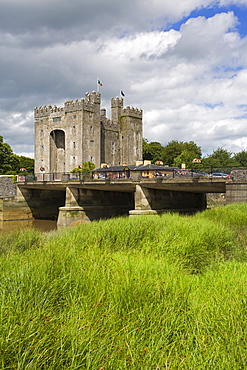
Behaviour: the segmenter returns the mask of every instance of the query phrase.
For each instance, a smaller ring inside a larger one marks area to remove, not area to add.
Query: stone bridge
[[[50,219],[56,219],[59,227],[67,225],[123,215],[159,214],[168,211],[176,211],[182,213],[190,213],[203,210],[207,207],[206,196],[207,193],[226,193],[226,203],[243,201],[247,201],[247,182],[237,182],[229,180],[214,178],[159,178],[155,179],[142,179],[138,180],[128,179],[98,179],[79,181],[75,180],[69,181],[40,181],[17,183],[17,204],[21,205],[22,212],[26,209],[26,217]]]

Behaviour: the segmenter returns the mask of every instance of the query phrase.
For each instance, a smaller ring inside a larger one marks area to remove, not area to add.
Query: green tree
[[[89,162],[84,162],[80,165],[72,170],[71,173],[78,173],[87,174],[92,172],[95,168],[95,166],[93,162],[87,161]]]
[[[19,160],[19,169],[21,168],[25,168],[28,173],[33,173],[34,171],[34,159],[24,156],[17,156]]]
[[[196,158],[201,158],[201,148],[197,146],[196,142],[191,141],[189,142],[185,142],[174,140],[170,142],[163,148],[162,153],[162,161],[167,165],[171,166],[175,165],[178,166],[178,163],[186,162],[187,167],[190,167],[193,159]],[[188,153],[189,151],[191,154],[190,156]]]
[[[83,162],[82,165],[82,173],[87,173],[93,171],[95,168],[95,166],[93,162],[89,161],[87,162]]]
[[[15,172],[19,170],[19,161],[18,156],[13,153],[12,149],[9,144],[3,142],[3,138],[4,137],[0,136],[0,174],[6,174],[10,171],[15,171]]]
[[[238,162],[240,166],[245,167],[247,167],[247,151],[240,151],[242,152],[235,153],[233,157],[234,160]]]
[[[143,159],[146,160],[151,160],[152,163],[154,163],[159,160],[161,160],[162,153],[163,149],[163,146],[158,142],[150,142],[146,139],[143,139]]]
[[[232,158],[232,153],[227,151],[228,150],[221,148],[217,148],[219,149],[214,150],[212,154],[208,156],[203,158],[201,166],[203,167],[207,167],[222,168],[239,166],[239,162],[233,157]]]
[[[174,166],[181,168],[182,163],[185,163],[187,169],[192,167],[192,163],[193,159],[198,158],[197,153],[191,151],[187,149],[184,149],[181,154],[177,156],[174,160]]]

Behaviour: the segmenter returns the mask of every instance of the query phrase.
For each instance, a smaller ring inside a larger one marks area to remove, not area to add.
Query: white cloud
[[[32,111],[35,106],[52,104],[61,105],[68,99],[79,99],[84,96],[85,92],[95,90],[97,76],[103,81],[102,94],[102,106],[107,108],[110,116],[109,106],[110,98],[119,94],[120,88],[126,93],[125,104],[142,108],[144,112],[144,136],[151,141],[159,141],[164,145],[171,140],[195,141],[207,153],[220,146],[232,148],[236,151],[246,149],[247,137],[247,116],[245,111],[247,102],[247,37],[240,37],[236,27],[239,21],[233,12],[221,12],[208,19],[202,16],[191,18],[182,24],[180,30],[172,30],[162,31],[173,22],[180,21],[193,10],[211,6],[216,6],[217,2],[208,0],[181,0],[176,2],[153,0],[102,1],[98,0],[74,0],[69,3],[62,0],[53,0],[53,6],[46,0],[39,2],[28,0],[2,0],[0,19],[0,51],[2,57],[0,61],[0,133],[12,146],[14,150],[26,153],[33,150],[33,116]],[[247,5],[246,2],[236,1],[226,2],[220,1],[221,5],[238,4]]]

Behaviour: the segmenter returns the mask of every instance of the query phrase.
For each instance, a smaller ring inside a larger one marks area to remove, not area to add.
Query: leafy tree
[[[151,160],[153,164],[154,163],[159,160],[161,160],[162,153],[163,149],[163,146],[158,142],[150,142],[146,139],[143,139],[143,159],[146,160]]]
[[[72,170],[71,173],[82,173],[84,174],[89,173],[95,169],[95,166],[93,162],[87,161],[89,162],[84,162],[80,165]]]
[[[3,142],[3,138],[4,137],[0,136],[0,174],[17,174],[21,172],[19,168],[24,168],[26,169],[26,173],[33,173],[34,169],[34,159],[27,157],[14,154],[10,145],[6,143]]]
[[[149,159],[150,154],[149,149],[149,141],[145,138],[143,138],[142,143],[143,159]]]
[[[193,159],[198,158],[197,153],[191,151],[187,149],[184,149],[181,154],[177,156],[174,160],[174,166],[179,167],[181,167],[182,163],[185,163],[186,167],[186,168],[190,168],[192,165],[192,163]]]
[[[234,160],[238,162],[240,166],[245,167],[247,167],[247,151],[240,151],[242,152],[235,153],[233,157]]]
[[[17,156],[19,160],[19,169],[21,168],[25,168],[28,173],[33,173],[34,171],[34,159],[24,156]]]
[[[195,158],[201,158],[201,148],[197,146],[197,144],[192,141],[188,142],[184,142],[174,140],[170,142],[163,148],[162,153],[162,160],[166,165],[173,166],[173,165],[178,166],[178,163],[186,162],[187,167],[191,165],[192,160]],[[190,156],[188,152],[192,153],[191,154]]]
[[[232,157],[232,153],[227,151],[228,150],[221,148],[217,148],[219,149],[214,150],[212,154],[202,159],[202,164],[200,164],[204,167],[213,167],[217,168],[232,167],[239,166],[239,162],[234,158]]]
[[[5,174],[9,171],[18,171],[19,169],[19,161],[18,156],[13,153],[12,149],[9,144],[3,142],[3,138],[4,137],[0,136],[0,174]]]
[[[82,165],[82,172],[85,173],[90,172],[95,169],[95,166],[93,162],[89,161],[87,162],[83,162]]]

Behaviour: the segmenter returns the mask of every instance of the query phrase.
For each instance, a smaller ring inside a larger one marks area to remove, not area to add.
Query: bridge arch
[[[50,133],[50,172],[53,173],[64,173],[65,171],[65,133],[64,131],[60,129],[55,129],[57,130],[52,130]]]

